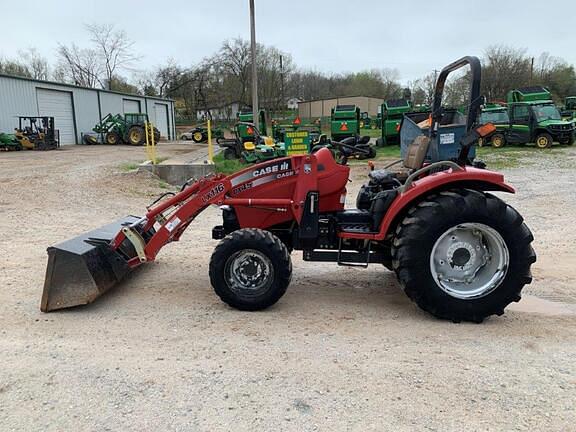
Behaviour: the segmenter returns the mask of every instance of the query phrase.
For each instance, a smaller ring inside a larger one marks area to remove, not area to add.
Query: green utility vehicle
[[[482,146],[489,143],[495,148],[499,148],[503,146],[505,142],[504,136],[509,126],[510,121],[507,107],[497,103],[487,103],[482,108],[479,117],[478,124],[482,125],[491,123],[496,127],[496,131],[483,138],[479,139],[479,145]]]
[[[348,137],[357,137],[360,133],[360,108],[353,104],[349,105],[338,105],[331,110],[331,138],[336,141],[340,141]]]
[[[506,144],[523,144],[534,142],[538,148],[550,148],[555,140],[561,144],[573,145],[575,128],[573,121],[563,121],[558,109],[551,99],[551,93],[543,86],[533,86],[510,91],[507,96],[509,119],[508,127],[491,136],[492,142],[503,140],[502,146]]]
[[[376,144],[378,146],[385,146],[395,142],[399,143],[399,128],[404,114],[413,110],[411,103],[405,99],[392,99],[394,100],[389,100],[383,103],[380,108],[381,112],[382,132],[381,137],[377,139]]]
[[[567,97],[566,97],[564,102],[564,106],[561,113],[563,119],[568,120],[576,120],[576,96],[569,96]]]
[[[146,141],[146,123],[150,124],[148,114],[144,113],[127,113],[123,116],[119,114],[114,115],[109,113],[97,124],[94,126],[93,130],[95,133],[103,135],[103,142],[107,144],[114,145],[123,143],[131,145],[143,145]],[[155,144],[160,140],[160,131],[155,127],[153,127]],[[84,138],[87,144],[95,144],[95,138],[85,134]]]

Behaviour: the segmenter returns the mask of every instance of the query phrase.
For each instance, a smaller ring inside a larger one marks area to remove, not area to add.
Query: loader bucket
[[[48,263],[41,304],[41,311],[46,312],[90,303],[121,281],[131,270],[123,256],[110,248],[108,244],[125,225],[135,223],[140,218],[133,216],[128,216],[115,222],[48,248]]]

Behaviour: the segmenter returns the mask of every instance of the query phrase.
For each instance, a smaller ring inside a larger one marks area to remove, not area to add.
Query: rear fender
[[[434,193],[445,190],[459,188],[475,189],[481,191],[498,191],[511,193],[515,193],[515,189],[506,183],[502,174],[490,171],[469,167],[459,171],[454,171],[450,170],[427,176],[413,183],[411,187],[407,190],[399,194],[395,201],[392,204],[382,221],[379,232],[374,237],[375,240],[383,240],[388,234],[394,230],[397,224],[412,207],[426,197]]]

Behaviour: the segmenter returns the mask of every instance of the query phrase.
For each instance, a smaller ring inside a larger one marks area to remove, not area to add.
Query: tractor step
[[[342,223],[338,225],[340,232],[355,233],[372,233],[372,222],[368,223]]]
[[[340,265],[347,266],[345,265],[354,266],[360,263],[360,266],[365,267],[370,263],[383,263],[387,261],[385,254],[378,252],[369,252],[368,257],[366,252],[346,251],[315,251],[317,250],[309,251],[307,250],[303,252],[303,261],[324,262],[335,262]]]

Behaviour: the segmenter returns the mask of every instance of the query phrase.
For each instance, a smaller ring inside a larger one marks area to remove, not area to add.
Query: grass
[[[533,146],[508,146],[503,148],[497,149],[490,147],[478,147],[476,158],[485,161],[489,169],[505,169],[531,166],[536,158],[551,157],[557,157],[565,153],[566,147],[555,147],[548,149],[539,149]]]
[[[360,132],[360,136],[368,136],[372,138],[379,138],[382,136],[382,132],[381,129],[361,129]]]
[[[214,156],[213,160],[215,165],[216,172],[226,174],[231,174],[240,170],[246,167],[247,165],[243,163],[238,159],[228,160],[224,158],[223,151]]]
[[[163,180],[160,180],[158,184],[158,187],[162,189],[169,189],[173,187],[168,183]]]
[[[139,168],[140,163],[130,162],[124,162],[119,165],[119,169],[124,172],[128,172],[136,170]]]

